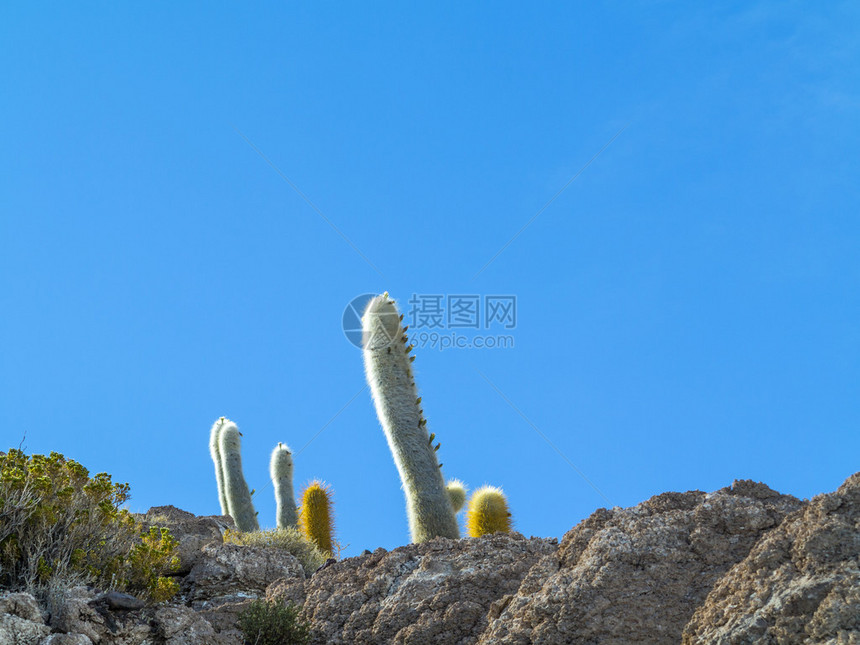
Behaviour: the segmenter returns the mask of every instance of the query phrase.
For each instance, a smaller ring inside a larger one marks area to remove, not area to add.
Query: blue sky
[[[252,8],[220,3],[77,3],[73,6],[34,2],[0,7],[0,406],[3,449],[24,442],[29,452],[58,451],[131,486],[133,511],[168,503],[201,515],[219,512],[214,473],[207,446],[210,425],[223,414],[242,429],[245,471],[264,527],[276,521],[267,467],[270,450],[281,440],[295,449],[296,488],[318,476],[334,488],[338,535],[346,555],[409,542],[401,485],[365,386],[361,355],[340,329],[344,309],[354,296],[387,290],[406,308],[411,295],[516,295],[517,323],[508,349],[416,349],[416,377],[446,476],[505,488],[517,529],[527,535],[558,536],[602,505],[630,506],[662,491],[714,490],[746,477],[803,498],[833,489],[860,467],[860,260],[860,50],[854,28],[860,16],[857,4],[628,2],[404,6],[398,3],[259,3]]]

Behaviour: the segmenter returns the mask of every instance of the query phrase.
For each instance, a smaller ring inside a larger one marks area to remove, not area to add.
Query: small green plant
[[[325,554],[309,539],[302,534],[297,528],[291,528],[265,530],[243,533],[238,531],[226,530],[223,539],[225,543],[230,544],[282,549],[293,555],[298,559],[304,570],[308,575],[324,564],[329,556]]]
[[[168,528],[152,526],[149,530],[141,535],[141,543],[132,547],[128,557],[127,586],[129,590],[147,594],[155,603],[171,599],[179,590],[179,583],[173,578],[158,575],[163,572],[175,572],[180,566],[179,558],[174,554],[179,543],[170,533]]]
[[[155,528],[141,535],[142,527],[127,510],[119,507],[129,499],[129,484],[113,483],[109,474],[99,473],[91,477],[82,465],[54,451],[47,456],[37,454],[29,456],[20,450],[13,449],[6,453],[0,453],[0,589],[40,591],[61,580],[78,581],[105,588],[123,589],[153,600],[166,600],[178,589],[176,582],[165,576],[176,569],[178,562],[173,553],[177,544],[167,530]]]
[[[255,600],[239,615],[238,620],[239,627],[242,632],[247,645],[308,645],[310,637],[309,625],[299,618],[299,607],[291,603],[284,604],[276,601]]]

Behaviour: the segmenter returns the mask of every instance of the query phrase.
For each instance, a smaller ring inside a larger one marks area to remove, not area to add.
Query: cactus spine
[[[210,432],[210,454],[213,460],[215,468],[216,483],[219,495],[219,499],[222,515],[228,515],[229,512],[225,487],[224,483],[223,464],[220,451],[220,436],[226,420],[225,417],[220,417],[213,425]]]
[[[276,501],[276,512],[277,528],[296,528],[298,524],[298,516],[295,501],[293,483],[293,463],[291,453],[287,445],[279,442],[272,452],[270,463],[270,474],[274,489]]]
[[[407,512],[412,543],[421,543],[437,536],[459,538],[459,529],[436,456],[436,450],[428,433],[412,372],[410,350],[398,310],[386,293],[371,300],[362,316],[363,332],[363,353],[367,379],[370,386],[378,417],[382,426],[400,476],[406,498]]]
[[[240,531],[247,532],[259,530],[259,525],[249,490],[243,474],[241,457],[240,434],[236,424],[231,421],[224,419],[220,432],[219,445],[222,463],[224,488],[228,511]]]
[[[501,489],[490,486],[485,486],[475,491],[469,502],[466,525],[469,537],[477,537],[498,532],[511,533],[511,514],[508,509],[506,497]]]
[[[334,543],[333,534],[334,530],[331,509],[330,488],[322,482],[315,480],[306,487],[302,494],[302,501],[300,510],[299,525],[300,531],[323,552],[332,557]]]
[[[456,479],[451,479],[446,485],[446,490],[454,512],[457,513],[463,508],[466,498],[466,489],[463,483]]]

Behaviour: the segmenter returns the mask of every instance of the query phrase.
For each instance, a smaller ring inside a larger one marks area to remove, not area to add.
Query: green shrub
[[[238,616],[238,623],[247,645],[306,645],[310,639],[309,625],[299,618],[299,608],[292,603],[268,602],[264,600],[255,600]]]
[[[226,530],[223,539],[225,543],[249,546],[273,548],[285,550],[297,558],[305,572],[309,575],[315,571],[327,561],[328,555],[323,553],[312,541],[296,528],[289,527],[278,529],[271,529],[244,533],[239,531]]]
[[[113,483],[108,473],[99,473],[91,477],[82,465],[55,452],[48,455],[28,455],[14,448],[7,453],[0,453],[0,589],[38,591],[59,580],[82,582],[105,588],[121,589],[156,600],[166,600],[178,590],[176,582],[163,576],[179,567],[178,559],[173,553],[177,544],[166,529],[154,529],[142,534],[142,527],[127,510],[119,508],[129,499],[129,484]]]
[[[133,546],[127,558],[128,569],[126,586],[147,595],[156,602],[169,601],[179,590],[179,583],[173,578],[162,576],[161,573],[174,572],[179,568],[179,558],[174,554],[179,543],[170,533],[168,528],[152,526],[148,531],[141,534],[141,543]]]

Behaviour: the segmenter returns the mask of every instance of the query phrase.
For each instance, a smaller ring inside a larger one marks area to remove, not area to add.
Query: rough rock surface
[[[147,526],[169,527],[172,536],[179,541],[178,554],[180,561],[180,567],[177,573],[183,575],[189,573],[202,557],[202,547],[209,545],[222,543],[224,531],[228,529],[236,530],[234,522],[230,516],[198,516],[169,505],[150,508],[146,514],[136,516]]]
[[[29,620],[10,614],[4,614],[0,616],[0,643],[12,645],[40,645],[50,632],[50,628],[41,623]]]
[[[408,643],[416,645],[423,643],[471,644],[484,628],[489,607],[499,597],[516,591],[520,581],[537,560],[557,549],[556,541],[539,538],[527,539],[520,535],[497,534],[477,539],[454,540],[438,538],[422,544],[401,547],[389,552],[379,548],[373,553],[336,563],[317,572],[307,584],[304,614],[311,622],[314,643],[347,644]]]
[[[557,552],[541,561],[527,576],[517,593],[492,609],[488,628],[479,640],[481,644],[646,643],[679,644],[684,627],[720,576],[746,556],[762,533],[778,525],[785,515],[801,506],[799,499],[778,494],[765,485],[739,480],[731,486],[710,494],[698,492],[660,494],[630,509],[601,509],[566,534]]]
[[[274,583],[289,580],[303,587],[305,573],[299,561],[292,555],[282,550],[227,544],[208,544],[203,547],[197,562],[181,584],[183,596],[192,609],[224,638],[241,643],[241,635],[237,628],[238,616],[251,600],[266,597],[268,588]]]
[[[57,633],[49,635],[40,645],[93,645],[92,640],[82,634],[64,634]]]
[[[33,596],[25,593],[2,593],[0,597],[0,644],[29,645],[40,645],[50,632],[50,628],[45,624],[45,613],[41,609]]]
[[[791,515],[777,528],[769,533],[755,546],[747,557],[720,580],[685,630],[683,643],[729,643],[739,645],[749,643],[860,643],[860,472],[848,479],[836,492],[816,497],[803,509]]]
[[[283,550],[228,544],[206,545],[202,550],[203,556],[182,583],[182,591],[195,609],[204,609],[220,603],[263,597],[269,585],[285,577],[304,579],[305,573],[297,558]]]
[[[157,525],[167,524],[179,539],[182,553],[181,592],[171,603],[144,606],[131,596],[78,586],[50,597],[46,608],[27,593],[0,593],[0,645],[243,645],[236,618],[254,597],[303,603],[303,614],[311,623],[313,643],[433,644],[676,643],[698,644],[789,643],[859,643],[860,634],[860,472],[835,492],[805,503],[746,480],[716,492],[665,493],[629,509],[598,510],[566,534],[563,541],[499,534],[479,539],[437,540],[330,562],[315,572],[305,572],[295,557],[278,550],[222,544],[222,530],[230,525],[229,517],[196,517],[172,507],[155,507],[144,517]]]
[[[104,595],[89,587],[79,586],[67,590],[60,601],[52,609],[49,625],[56,632],[71,635],[84,636],[96,645],[104,644],[117,645],[141,645],[150,637],[152,631],[147,610],[128,611],[111,609]]]
[[[4,593],[0,595],[0,614],[9,614],[26,620],[44,624],[47,618],[47,612],[42,610],[35,598],[31,595],[27,593]]]

